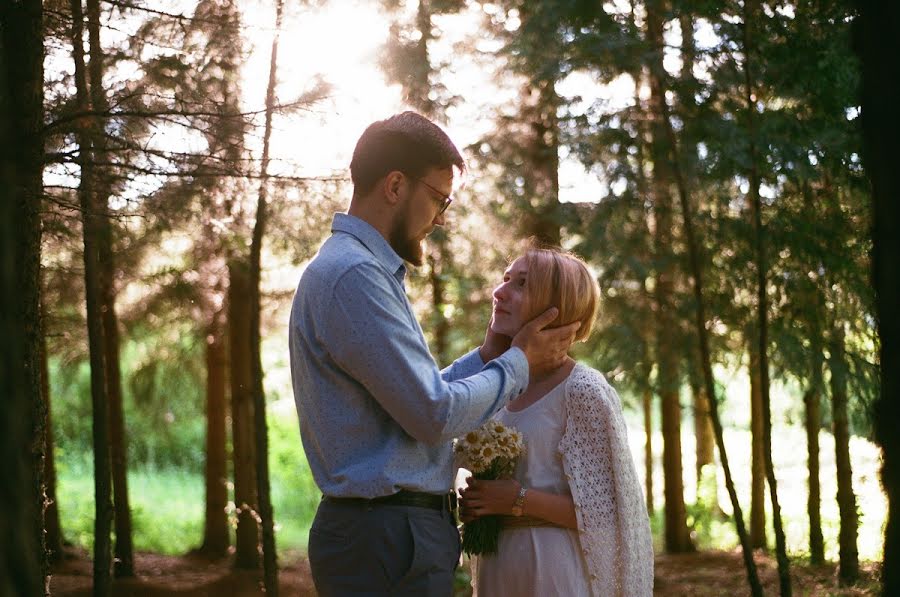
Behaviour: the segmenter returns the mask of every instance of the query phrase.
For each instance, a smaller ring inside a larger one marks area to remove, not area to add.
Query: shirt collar
[[[335,213],[332,225],[332,232],[342,232],[350,234],[359,240],[373,255],[377,260],[397,277],[401,283],[405,276],[406,270],[403,260],[376,229],[367,222],[357,217],[343,213]]]

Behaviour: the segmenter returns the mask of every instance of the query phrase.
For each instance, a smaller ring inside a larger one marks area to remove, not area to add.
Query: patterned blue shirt
[[[292,305],[289,334],[292,382],[304,449],[316,483],[326,496],[378,498],[402,489],[440,494],[450,489],[455,471],[450,440],[479,426],[528,385],[528,365],[523,351],[514,347],[485,366],[475,349],[441,372],[430,353],[422,331],[406,295],[404,284],[406,269],[401,259],[378,231],[362,220],[346,214],[335,214],[331,236],[302,274]]]

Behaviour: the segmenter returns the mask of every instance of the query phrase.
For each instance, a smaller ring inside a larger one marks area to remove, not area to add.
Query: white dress
[[[472,559],[475,594],[479,597],[517,597],[526,596],[543,597],[552,596],[591,597],[590,582],[577,530],[549,526],[506,528],[501,531],[497,553]],[[566,379],[534,404],[514,413],[504,408],[494,417],[506,425],[516,427],[523,435],[527,453],[518,462],[515,477],[524,487],[556,494],[572,495],[566,479],[559,447],[566,425]]]

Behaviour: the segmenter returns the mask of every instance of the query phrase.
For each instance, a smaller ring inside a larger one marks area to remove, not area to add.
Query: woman
[[[473,558],[473,586],[480,597],[535,595],[643,597],[653,595],[653,553],[647,512],[627,442],[625,425],[618,396],[600,373],[569,358],[564,363],[532,368],[529,388],[494,417],[522,432],[527,451],[519,459],[514,480],[469,481],[462,493],[462,515],[464,522],[486,515],[504,516],[497,553]],[[583,261],[572,255],[549,249],[530,249],[511,264],[504,274],[503,283],[494,290],[493,314],[487,335],[513,336],[531,317],[554,305],[560,310],[555,326],[581,322],[575,341],[588,338],[598,309],[598,286]]]

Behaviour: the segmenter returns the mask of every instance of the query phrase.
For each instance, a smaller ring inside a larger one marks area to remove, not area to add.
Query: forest
[[[900,4],[859,0],[494,0],[3,0],[0,12],[0,272],[2,276],[2,458],[6,464],[0,530],[0,595],[315,595],[305,558],[309,528],[320,498],[301,446],[288,362],[287,317],[300,274],[329,234],[332,214],[347,210],[352,190],[348,167],[354,142],[370,122],[413,109],[443,126],[465,155],[467,171],[442,226],[429,237],[424,265],[408,270],[407,290],[436,362],[442,367],[483,341],[493,290],[525,239],[534,238],[584,257],[602,289],[595,333],[572,356],[604,373],[623,399],[630,442],[654,532],[656,595],[900,595],[900,437],[900,327],[895,310],[900,303],[900,176],[895,153],[900,127]],[[471,595],[466,564],[457,571],[456,595]]]

